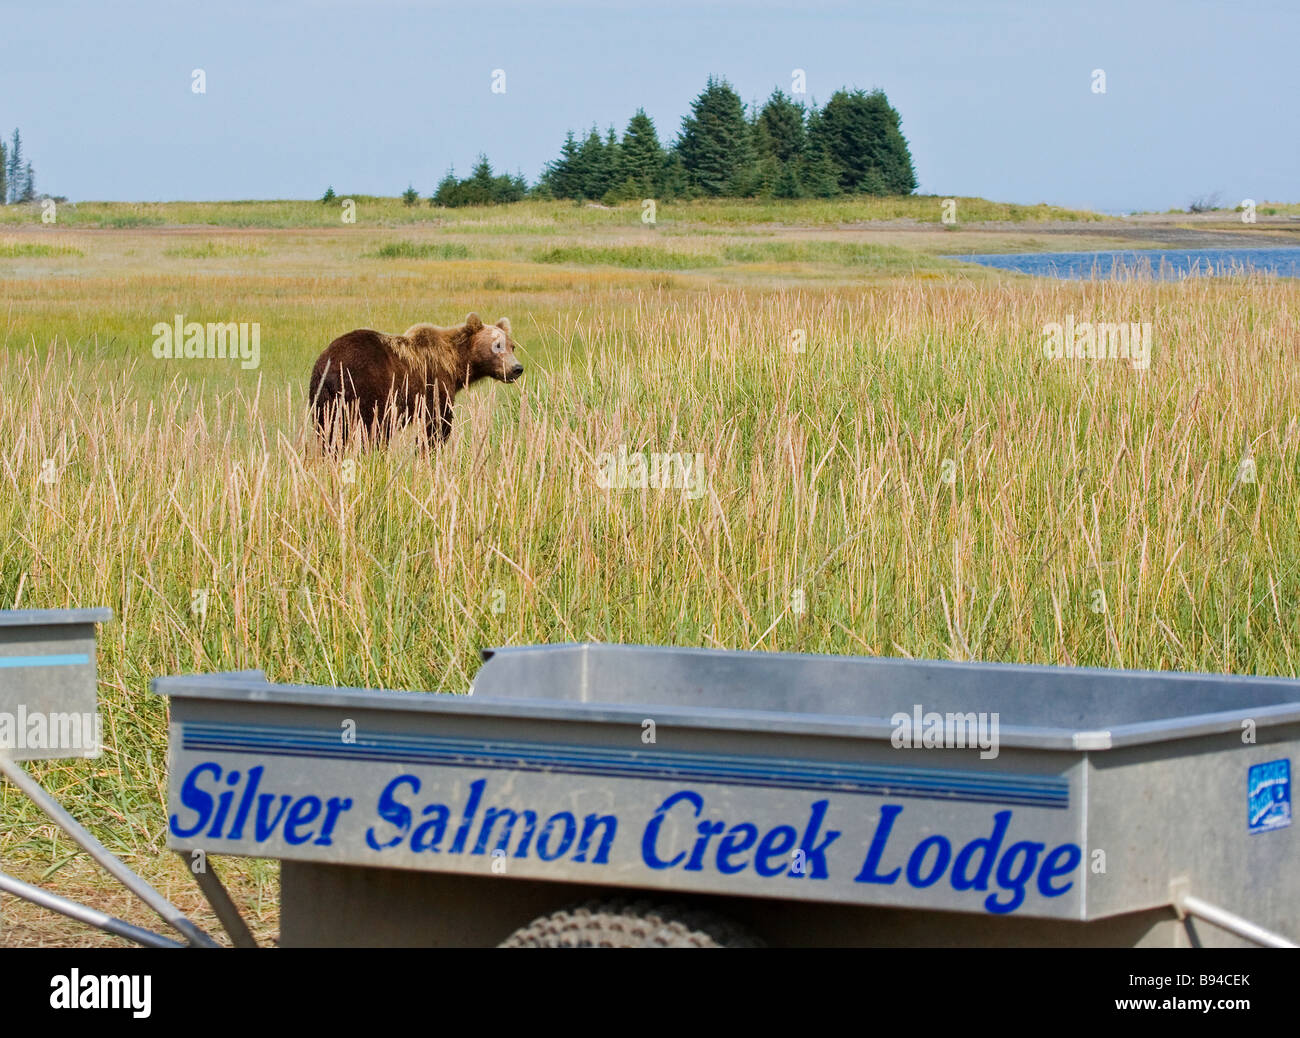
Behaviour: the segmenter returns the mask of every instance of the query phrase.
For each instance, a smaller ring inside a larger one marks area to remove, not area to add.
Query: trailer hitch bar
[[[1180,920],[1193,916],[1261,946],[1280,948],[1296,948],[1300,946],[1288,938],[1249,921],[1233,912],[1212,904],[1190,893],[1190,882],[1185,878],[1178,878],[1170,884],[1171,903]]]

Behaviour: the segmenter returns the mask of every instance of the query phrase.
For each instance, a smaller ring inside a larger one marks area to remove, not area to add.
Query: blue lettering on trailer
[[[1038,864],[1046,844],[1030,841],[1019,841],[1002,850],[1005,835],[1012,821],[1013,812],[1005,809],[994,816],[993,831],[989,837],[972,839],[957,852],[948,881],[954,890],[988,891],[990,878],[996,878],[998,888],[983,900],[984,907],[992,914],[1010,914],[1024,902],[1026,884],[1037,874],[1037,889],[1046,898],[1059,897],[1072,888],[1074,882],[1054,883],[1074,872],[1082,858],[1082,850],[1077,844],[1067,843],[1058,846]],[[952,855],[951,842],[939,833],[916,844],[906,862],[906,882],[914,888],[929,887],[943,878]],[[897,882],[903,869],[902,864],[886,872],[880,872],[895,821],[904,809],[901,805],[882,805],[879,819],[865,861],[854,882],[892,885]],[[935,860],[923,876],[931,846],[936,848]],[[973,876],[968,872],[977,853],[981,858]]]
[[[542,861],[556,860],[573,851],[570,861],[606,865],[617,828],[615,815],[590,813],[580,821],[571,812],[559,811],[546,818],[538,832],[538,812],[490,806],[483,811],[475,841],[469,843],[484,796],[487,780],[480,778],[471,783],[451,843],[444,853],[456,855],[487,855],[499,820],[502,824],[493,850],[507,852],[517,824],[523,820],[513,857],[526,859],[534,851]],[[382,824],[368,827],[364,841],[372,850],[383,851],[404,845],[414,852],[439,853],[453,815],[451,806],[435,802],[422,807],[419,817],[429,819],[414,828],[416,815],[403,796],[419,794],[422,785],[416,776],[407,774],[391,780],[381,792],[376,810]]]
[[[678,788],[663,799],[648,819],[634,819],[633,835],[619,842],[623,819],[617,813],[546,811],[494,802],[493,774],[464,783],[453,798],[422,796],[423,782],[416,774],[401,773],[387,781],[367,815],[353,799],[320,791],[284,793],[271,789],[265,765],[228,770],[212,759],[192,765],[176,793],[180,809],[168,817],[172,835],[200,846],[209,839],[245,843],[252,854],[271,844],[330,846],[350,828],[346,844],[363,844],[381,861],[399,852],[467,858],[491,853],[547,862],[562,860],[599,867],[609,865],[617,847],[649,870],[732,876],[746,873],[774,883],[853,876],[854,883],[926,889],[945,882],[956,893],[972,892],[987,912],[1001,915],[1017,911],[1032,887],[1044,898],[1058,898],[1070,891],[1083,854],[1078,844],[1065,842],[1049,850],[1046,842],[1010,838],[1016,812],[1006,808],[991,815],[985,834],[966,841],[917,825],[922,837],[910,847],[895,825],[907,810],[901,803],[882,802],[874,818],[839,807],[834,819],[829,799],[807,800],[797,814],[764,821],[724,817],[698,788]],[[1258,772],[1259,790],[1276,789],[1278,776],[1285,774],[1289,796],[1289,761],[1285,770]],[[860,831],[868,824],[871,834],[857,846],[843,838],[845,827]]]
[[[709,843],[715,837],[721,837],[716,846],[716,870],[725,874],[739,873],[748,867],[748,861],[735,860],[758,841],[754,864],[760,875],[773,876],[782,873],[795,878],[827,879],[830,875],[826,855],[828,847],[843,834],[829,828],[822,839],[817,840],[829,805],[825,799],[811,804],[808,820],[798,848],[794,847],[797,831],[789,825],[774,826],[759,842],[757,826],[751,822],[741,822],[731,826],[723,820],[704,820],[695,825],[697,835],[688,853],[682,848],[671,860],[661,857],[659,851],[660,830],[669,812],[679,803],[686,805],[697,819],[704,812],[704,798],[692,790],[683,790],[668,797],[659,807],[645,828],[642,843],[642,860],[651,868],[661,870],[680,866],[685,871],[701,871],[709,854]],[[783,858],[780,867],[773,867],[773,858]],[[757,869],[761,858],[764,868]]]
[[[169,826],[172,833],[180,838],[198,838],[201,834],[208,839],[243,840],[246,823],[252,818],[253,841],[263,843],[278,833],[290,845],[301,845],[313,839],[316,845],[330,846],[341,815],[353,807],[352,798],[278,795],[258,792],[265,769],[261,766],[250,768],[246,776],[234,769],[224,774],[225,790],[215,795],[204,788],[203,778],[210,776],[210,785],[218,790],[223,782],[223,768],[215,762],[209,760],[190,769],[179,792],[180,804],[195,816],[192,825],[178,813],[170,815]],[[237,788],[240,793],[239,805],[227,827]],[[323,807],[326,815],[317,825]]]

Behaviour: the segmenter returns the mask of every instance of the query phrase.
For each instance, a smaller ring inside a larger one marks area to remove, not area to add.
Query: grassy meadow
[[[503,207],[432,208],[424,198],[409,206],[398,198],[340,194],[331,202],[293,200],[135,203],[107,202],[59,203],[56,223],[67,227],[122,230],[148,227],[207,226],[234,228],[338,228],[341,222],[344,199],[355,204],[356,225],[374,227],[437,225],[472,233],[501,234],[531,234],[542,228],[626,228],[629,208],[561,201],[530,200]],[[773,200],[723,199],[661,204],[661,226],[682,225],[696,233],[704,226],[734,227],[780,224],[807,226],[886,220],[910,220],[928,223],[941,223],[943,197],[914,195],[902,197],[862,197],[826,200]],[[1060,220],[1091,222],[1102,219],[1097,214],[1041,204],[1025,205],[958,196],[955,200],[959,220],[971,222]],[[23,226],[41,217],[39,204],[0,207],[0,225]]]
[[[173,894],[191,888],[164,848],[166,705],[146,690],[154,675],[261,667],[275,681],[466,691],[484,646],[590,640],[1297,676],[1300,644],[1300,282],[1259,276],[1166,283],[1040,281],[943,260],[947,252],[1107,245],[1107,222],[1088,215],[961,200],[956,230],[940,225],[937,199],[662,206],[652,227],[636,205],[608,209],[552,203],[445,213],[388,199],[361,203],[352,226],[318,203],[81,204],[51,228],[0,207],[0,276],[5,298],[0,371],[0,609],[109,605],[98,656],[107,748],[101,760],[30,766],[111,847]],[[315,451],[305,412],[310,364],[332,337],[359,326],[399,332],[418,320],[457,324],[470,311],[511,318],[527,372],[519,385],[480,384],[460,397],[452,441],[428,458],[406,437],[385,451],[327,460]],[[0,863],[60,890],[94,882],[76,850],[9,787],[0,789]],[[1074,320],[1151,322],[1155,342],[1148,370],[1120,361],[1048,361],[1041,346],[1045,324]],[[261,363],[154,359],[152,326],[184,319],[260,323]],[[702,454],[705,491],[599,488],[596,458],[617,450]],[[223,866],[262,933],[274,933],[274,867],[242,860]],[[79,928],[53,929],[6,899],[0,944],[83,940]],[[1047,240],[1035,222],[1078,223],[1078,236]]]

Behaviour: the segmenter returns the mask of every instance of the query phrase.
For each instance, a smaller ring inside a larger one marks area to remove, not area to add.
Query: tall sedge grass
[[[267,255],[268,250],[257,243],[246,241],[216,241],[208,240],[193,244],[188,244],[164,249],[164,255],[173,258],[201,259],[263,256]]]
[[[461,243],[435,242],[390,241],[385,243],[372,252],[365,254],[365,258],[406,259],[467,259],[471,255],[469,247]]]
[[[75,247],[64,243],[55,243],[24,241],[9,239],[0,239],[0,259],[71,256],[83,256],[82,251]]]
[[[429,206],[426,200],[409,207],[400,198],[341,194],[332,202],[293,200],[194,202],[96,202],[62,203],[57,207],[59,225],[124,229],[170,225],[203,225],[247,228],[342,227],[343,199],[352,199],[358,224],[390,227],[431,222],[467,231],[479,229],[492,233],[530,232],[559,223],[617,227],[627,222],[629,213],[639,220],[641,200],[608,206],[571,201],[529,200],[508,205],[476,206],[452,209]],[[703,199],[692,201],[658,201],[657,218],[667,224],[786,224],[835,225],[847,222],[900,219],[939,223],[943,215],[942,197],[915,196],[889,197],[858,196],[825,200]],[[1018,223],[1050,220],[1103,221],[1099,214],[1041,204],[1030,206],[957,197],[956,218],[962,222],[995,220]],[[0,208],[0,225],[40,223],[41,207],[25,205]]]
[[[279,381],[200,396],[181,377],[149,396],[136,389],[137,366],[84,362],[63,349],[10,351],[0,363],[0,527],[5,541],[0,598],[5,606],[111,604],[119,616],[105,633],[106,679],[129,694],[135,716],[149,716],[152,702],[135,695],[150,675],[184,669],[263,667],[279,680],[465,689],[479,648],[500,642],[587,638],[1240,671],[1294,670],[1300,377],[1290,285],[1262,280],[1232,283],[879,286],[856,294],[721,294],[687,304],[645,294],[617,323],[589,312],[557,313],[520,388],[484,384],[463,396],[451,445],[424,461],[409,442],[354,458],[355,480],[311,449],[301,384]],[[1041,326],[1070,312],[1080,320],[1152,320],[1156,342],[1151,369],[1139,373],[1122,361],[1048,362],[1041,353]],[[673,492],[597,489],[594,456],[624,444],[628,450],[704,452],[709,492],[696,502]],[[195,589],[209,589],[205,621],[190,610]],[[796,589],[811,603],[802,616],[786,607]],[[1238,465],[1248,445],[1255,461],[1253,483]],[[503,614],[487,608],[495,588],[506,592]],[[804,353],[791,349],[792,329],[806,334]],[[1093,612],[1092,590],[1103,591],[1107,608]]]

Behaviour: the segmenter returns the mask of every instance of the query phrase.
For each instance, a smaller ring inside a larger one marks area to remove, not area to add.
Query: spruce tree
[[[484,205],[493,201],[495,184],[491,167],[486,155],[480,154],[469,178],[461,183],[457,195],[457,203],[461,205]]]
[[[772,94],[759,113],[757,120],[757,141],[763,155],[773,157],[783,166],[800,157],[806,142],[805,111],[802,104],[793,101],[777,88]]]
[[[916,180],[908,146],[901,133],[899,117],[882,91],[867,92],[839,90],[831,97],[817,119],[817,140],[838,168],[840,188],[845,191],[878,194],[909,194],[916,189]]]
[[[6,204],[8,199],[7,151],[7,148],[3,141],[0,141],[0,205]]]
[[[630,195],[621,182],[620,171],[622,165],[621,156],[621,147],[613,124],[608,127],[604,145],[604,163],[606,174],[603,184],[605,188],[601,196],[603,201],[610,203],[624,200],[637,192],[633,188]]]
[[[799,169],[796,161],[780,166],[769,187],[774,198],[793,199],[803,197],[805,190],[799,174]]]
[[[802,193],[808,197],[821,198],[833,197],[840,193],[840,171],[828,152],[824,142],[824,132],[821,126],[821,113],[814,107],[808,112],[808,135],[806,145],[797,163],[799,183]]]
[[[625,130],[619,152],[619,177],[622,182],[632,181],[639,193],[648,196],[657,196],[662,192],[665,157],[665,153],[659,141],[653,122],[642,108],[638,108]]]
[[[841,193],[839,170],[822,144],[814,143],[806,151],[800,162],[799,181],[803,192],[807,197],[822,198],[833,197]]]
[[[527,194],[527,183],[522,174],[518,171],[515,175],[503,174],[494,178],[493,183],[491,201],[495,204],[506,204],[522,200]]]
[[[727,81],[710,76],[705,89],[693,102],[690,114],[684,118],[676,149],[693,185],[705,194],[718,196],[743,190],[745,181],[752,173],[753,154],[750,138],[750,127],[746,120],[743,103]]]
[[[21,188],[21,179],[24,167],[22,154],[21,137],[19,131],[16,127],[11,138],[6,170],[8,186],[8,200],[12,202],[17,201]]]
[[[662,197],[669,199],[691,198],[693,194],[690,177],[683,163],[680,155],[674,150],[666,155],[661,178],[662,190]]]
[[[917,184],[914,167],[907,142],[901,132],[901,116],[890,104],[884,92],[878,89],[867,95],[867,108],[875,121],[874,125],[878,128],[874,166],[884,183],[885,193],[901,195],[909,194],[916,190]]]
[[[481,187],[490,187],[493,179],[493,174],[490,163],[485,154],[480,153],[470,176],[470,181]]]
[[[36,193],[34,179],[34,173],[32,165],[29,161],[25,166],[21,193],[18,201],[26,203],[34,201],[36,197]]]
[[[753,143],[758,162],[760,189],[776,197],[787,198],[799,197],[800,193],[797,164],[806,144],[805,111],[803,105],[793,101],[777,89],[760,109],[755,107],[756,115],[753,128]]]
[[[581,186],[578,174],[579,148],[572,129],[566,135],[559,159],[548,164],[542,179],[555,198],[576,199],[581,197]]]
[[[590,199],[598,199],[604,195],[612,185],[613,173],[609,162],[610,156],[605,142],[594,125],[589,134],[578,149],[577,160],[577,179],[579,186],[579,197]]]
[[[459,183],[454,171],[454,167],[450,167],[438,184],[433,195],[429,199],[429,204],[436,206],[450,206],[455,204],[455,196]]]

